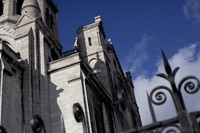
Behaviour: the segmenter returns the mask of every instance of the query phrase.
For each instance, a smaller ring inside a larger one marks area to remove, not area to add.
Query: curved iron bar
[[[44,123],[42,119],[39,115],[35,114],[37,115],[34,115],[30,122],[33,132],[34,133],[46,133],[46,131]]]
[[[197,77],[193,76],[188,76],[184,78],[183,78],[180,82],[178,86],[178,89],[181,93],[182,86],[184,90],[189,94],[193,94],[197,92],[200,88],[200,81]],[[196,80],[196,85],[195,83]]]
[[[161,133],[181,133],[182,132],[180,127],[177,125],[170,125],[163,127],[161,131]]]
[[[197,117],[196,119],[198,124],[200,124],[200,117]]]
[[[7,132],[3,126],[0,126],[0,133],[7,133]]]
[[[169,81],[170,84],[174,93],[179,93],[175,84],[175,79],[174,81],[175,77],[175,76],[179,69],[179,67],[176,67],[173,71],[170,65],[164,52],[162,51],[164,50],[161,50],[162,54],[163,62],[164,62],[164,66],[166,74],[162,73],[157,74],[157,76],[161,77]]]
[[[178,73],[179,67],[177,67],[173,70],[172,70],[170,65],[164,52],[163,53],[163,49],[162,51],[161,49],[162,55],[163,60],[166,73],[166,74],[161,73],[157,74],[157,76],[161,77],[169,81],[169,82],[171,86],[171,88],[173,92],[172,97],[174,97],[174,100],[175,106],[178,112],[184,110],[185,110],[185,106],[182,95],[181,94],[177,88],[175,81],[175,78],[177,71]]]
[[[159,86],[157,87],[156,87],[152,90],[150,94],[150,98],[151,102],[152,102],[156,105],[161,105],[165,103],[167,99],[167,97],[165,93],[160,90],[165,90],[169,92],[172,97],[173,101],[174,99],[174,98],[172,94],[172,91],[170,90],[171,89],[165,86]],[[154,98],[155,96],[155,100]]]

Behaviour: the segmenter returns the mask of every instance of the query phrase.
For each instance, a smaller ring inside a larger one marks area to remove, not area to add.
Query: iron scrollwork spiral
[[[172,96],[172,93],[170,89],[168,87],[164,86],[159,86],[155,88],[151,91],[150,96],[150,98],[151,102],[152,102],[156,105],[161,105],[165,103],[167,99],[167,97],[163,90],[164,90],[168,91]]]
[[[184,78],[180,81],[178,88],[180,92],[182,88],[183,89],[189,94],[193,94],[197,92],[200,88],[200,82],[198,78],[194,76],[188,76]]]
[[[44,123],[42,119],[39,115],[33,115],[35,116],[31,119],[30,123],[33,131],[33,133],[46,133],[45,127]]]
[[[164,127],[161,131],[161,133],[181,133],[181,130],[179,126],[177,125],[169,125],[171,126]]]
[[[7,132],[3,126],[0,126],[0,133],[7,133]]]
[[[77,122],[82,122],[84,118],[84,113],[82,108],[80,104],[79,103],[75,103],[73,106],[73,111],[74,117]]]

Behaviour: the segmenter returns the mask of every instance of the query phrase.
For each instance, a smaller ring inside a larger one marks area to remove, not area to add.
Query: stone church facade
[[[52,0],[0,0],[0,92],[0,125],[4,126],[8,133],[31,133],[30,120],[33,115],[37,114],[41,116],[44,122],[47,133],[115,133],[124,132],[129,129],[141,126],[141,122],[133,90],[134,88],[132,81],[130,72],[124,74],[111,40],[106,41],[106,35],[104,31],[103,24],[100,16],[94,17],[94,22],[90,24],[77,29],[77,37],[72,50],[62,53],[62,46],[59,41],[57,17],[58,9]],[[75,105],[79,105],[83,111],[82,119],[77,120],[76,115],[80,115]]]

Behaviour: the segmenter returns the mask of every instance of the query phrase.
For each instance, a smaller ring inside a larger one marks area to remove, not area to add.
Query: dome
[[[22,14],[27,14],[35,18],[39,16],[40,16],[41,11],[40,10],[39,5],[37,1],[38,0],[24,0],[24,2],[22,6]]]

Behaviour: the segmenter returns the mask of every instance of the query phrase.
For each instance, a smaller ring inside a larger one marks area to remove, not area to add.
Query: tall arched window
[[[0,16],[4,15],[3,14],[3,4],[2,0],[0,0],[0,8],[1,6],[0,11]]]
[[[16,8],[17,6],[16,13],[17,15],[21,15],[21,11],[22,5],[24,1],[25,0],[19,0],[17,1],[17,5]]]
[[[49,20],[50,22],[49,15],[49,11],[47,7],[46,9],[46,23],[49,27]]]
[[[105,133],[104,128],[104,126],[102,118],[101,114],[100,116],[98,112],[95,108],[95,117],[96,125],[97,133]]]

